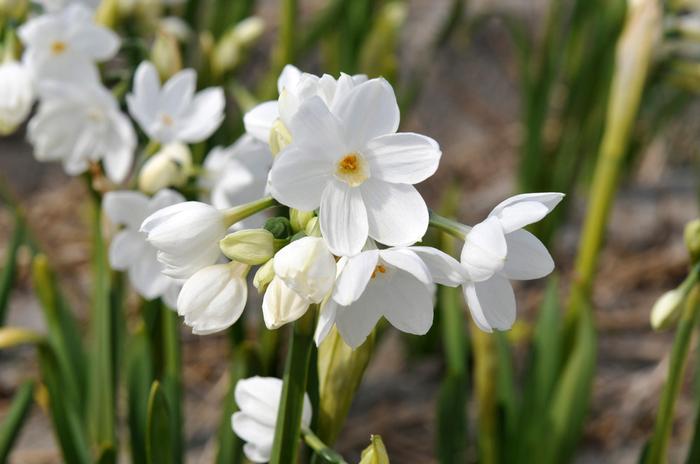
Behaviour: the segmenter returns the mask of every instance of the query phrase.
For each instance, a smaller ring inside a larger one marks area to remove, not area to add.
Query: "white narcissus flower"
[[[267,287],[263,298],[262,309],[264,321],[268,329],[273,330],[298,319],[305,314],[309,307],[310,302],[288,287],[282,279],[275,276]]]
[[[8,135],[15,131],[17,128],[28,116],[33,104],[35,95],[31,74],[27,68],[21,63],[13,60],[11,60],[0,63],[0,135]]]
[[[193,328],[193,334],[204,335],[224,330],[236,322],[244,310],[247,299],[247,286],[246,277],[250,266],[232,261],[232,262],[204,267],[192,275],[184,284],[177,301],[177,311],[184,319],[185,324]]]
[[[131,167],[136,146],[136,135],[129,119],[119,109],[117,101],[109,91],[98,84],[78,85],[55,81],[44,81],[39,86],[39,93],[41,101],[38,111],[30,121],[28,127],[28,137],[34,148],[34,155],[40,161],[62,161],[65,171],[71,175],[77,175],[86,171],[90,162],[102,161],[107,175],[114,182],[119,183],[126,179]]]
[[[424,200],[413,185],[426,179],[436,171],[441,155],[438,144],[431,138],[412,133],[395,133],[399,124],[399,110],[392,87],[384,79],[373,79],[355,87],[329,109],[319,97],[312,97],[303,103],[290,123],[292,142],[277,157],[270,174],[270,192],[279,202],[290,207],[307,211],[319,208],[319,218],[322,234],[334,255],[350,256],[358,254],[369,237],[389,246],[404,246],[413,244],[422,238],[428,226],[428,210]]]
[[[139,189],[145,193],[152,194],[166,187],[182,187],[186,183],[189,176],[192,172],[192,158],[190,150],[188,146],[180,143],[172,143],[166,145],[146,161],[140,171],[138,181]]]
[[[209,137],[220,125],[224,117],[225,100],[223,90],[219,87],[208,88],[196,93],[196,72],[191,69],[185,69],[175,74],[161,87],[159,75],[152,62],[144,61],[138,67],[134,76],[133,93],[127,95],[128,110],[142,129],[151,139],[163,143],[179,142],[190,143],[197,143]]]
[[[18,34],[26,49],[22,59],[37,80],[63,80],[83,84],[87,82],[98,82],[99,74],[96,64],[113,58],[118,51],[120,43],[118,35],[112,31],[94,23],[90,9],[80,4],[71,4],[61,11],[56,13],[43,15],[30,20],[18,29]]]
[[[203,200],[209,202],[217,208],[224,209],[259,199],[265,195],[269,171],[272,164],[272,155],[267,145],[260,142],[249,135],[245,135],[228,148],[216,147],[205,158],[203,174],[199,176],[199,185],[206,194]],[[234,229],[249,228],[254,228],[262,226],[262,216],[249,218],[234,225]]]
[[[334,323],[345,342],[353,348],[360,346],[371,332],[381,317],[385,317],[397,329],[412,334],[423,335],[430,329],[433,319],[433,282],[429,270],[419,256],[409,248],[392,248],[381,250],[366,250],[352,257],[344,257],[338,264],[340,269],[332,296],[324,306],[321,312],[315,338],[317,345],[321,343]]]
[[[304,237],[290,243],[279,251],[274,258],[274,268],[276,276],[283,280],[285,284],[311,303],[320,303],[332,289],[335,281],[336,267],[335,259],[328,249],[323,239],[316,237]]]
[[[234,432],[247,443],[242,447],[248,459],[256,463],[264,463],[270,460],[283,384],[282,380],[277,378],[256,376],[238,381],[234,391],[234,395],[239,411],[232,415],[232,427]],[[309,397],[305,393],[303,403],[301,424],[302,428],[309,428],[312,417],[312,409]]]
[[[367,80],[367,76],[363,75],[350,76],[343,73],[338,80],[327,74],[320,77],[301,71],[293,65],[286,65],[280,75],[277,84],[280,99],[261,103],[245,114],[244,121],[246,131],[258,140],[267,144],[270,140],[270,132],[275,122],[280,119],[287,128],[299,107],[305,100],[314,96],[318,96],[329,106],[357,85]]]
[[[166,189],[159,192],[151,198],[139,192],[133,191],[114,191],[106,193],[103,200],[103,205],[105,213],[112,223],[125,227],[113,237],[109,250],[109,259],[111,267],[116,270],[128,272],[130,283],[139,295],[148,300],[162,297],[168,306],[175,308],[177,294],[180,287],[180,283],[162,274],[163,266],[157,259],[157,250],[147,242],[145,234],[139,230],[142,222],[147,216],[160,209],[184,201],[184,197],[176,191]]]
[[[145,219],[141,226],[141,230],[147,234],[148,241],[158,249],[158,259],[164,266],[164,273],[169,276],[180,279],[187,279],[200,269],[215,264],[220,257],[219,241],[225,237],[229,225],[225,213],[205,203],[190,201],[167,207],[155,212]]]

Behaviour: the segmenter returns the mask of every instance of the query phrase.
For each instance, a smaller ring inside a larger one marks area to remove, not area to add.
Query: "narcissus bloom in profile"
[[[200,335],[210,334],[224,330],[234,324],[239,318],[245,307],[247,299],[247,287],[246,276],[250,266],[232,261],[232,262],[204,267],[189,278],[183,286],[177,301],[177,311],[184,319],[185,324],[193,328],[193,333]]]
[[[253,462],[262,463],[270,461],[275,432],[275,428],[283,384],[282,380],[277,378],[256,376],[238,381],[234,391],[234,397],[239,409],[232,417],[232,428],[237,435],[246,442],[243,448],[246,457]],[[304,395],[301,424],[302,428],[309,428],[312,416],[312,409],[310,400],[307,394]]]
[[[431,138],[412,133],[396,133],[399,123],[399,110],[392,87],[384,79],[373,79],[355,87],[329,108],[317,95],[304,101],[290,123],[292,142],[277,157],[270,174],[270,192],[279,202],[293,208],[306,211],[318,208],[322,234],[334,255],[351,256],[358,254],[369,237],[386,245],[395,246],[411,245],[422,238],[428,226],[428,210],[424,200],[413,185],[426,179],[436,171],[441,155],[438,144]]]
[[[0,63],[0,135],[7,135],[15,131],[19,125],[23,123],[28,116],[33,104],[35,94],[32,80],[32,76],[28,69],[21,63],[13,60],[11,60]]]
[[[487,219],[473,227],[466,235],[465,242],[461,255],[461,263],[472,278],[463,284],[464,293],[472,316],[478,327],[485,331],[506,330],[512,326],[516,317],[516,302],[510,280],[528,280],[542,278],[553,271],[554,263],[545,246],[532,234],[522,228],[542,219],[565,197],[560,193],[533,193],[514,196],[502,202],[492,210]]]
[[[118,35],[112,31],[94,23],[92,10],[80,4],[71,4],[61,11],[40,16],[30,20],[18,29],[18,34],[26,49],[23,55],[23,60],[37,80],[59,80],[76,82],[82,84],[99,82],[99,74],[96,64],[113,58],[117,53],[120,43]]]
[[[163,265],[157,261],[157,250],[147,242],[145,233],[139,231],[142,221],[148,216],[159,209],[185,201],[184,197],[176,191],[166,189],[157,193],[154,197],[150,198],[142,193],[134,191],[114,191],[106,193],[103,200],[103,205],[106,216],[116,225],[125,226],[112,239],[109,250],[109,259],[111,267],[116,270],[127,272],[131,284],[138,294],[148,300],[162,297],[168,306],[175,308],[177,297],[181,284],[162,273]]]
[[[221,87],[208,88],[196,93],[196,72],[191,69],[185,69],[175,74],[161,87],[160,79],[157,70],[151,62],[145,61],[138,66],[134,78],[133,93],[127,95],[128,110],[142,129],[151,139],[163,143],[179,142],[195,143],[205,140],[219,127],[224,117],[225,96]]]
[[[107,175],[113,182],[120,183],[125,179],[131,167],[137,141],[135,132],[129,119],[119,109],[117,101],[109,91],[98,84],[79,85],[56,81],[46,81],[39,84],[40,105],[37,113],[30,121],[28,127],[28,137],[34,148],[34,155],[40,161],[62,161],[65,171],[70,175],[77,175],[85,172],[91,162],[102,161]]]
[[[220,256],[219,241],[225,237],[229,225],[226,220],[225,213],[205,203],[190,201],[163,208],[157,211],[145,219],[141,226],[141,230],[147,234],[147,239],[158,251],[158,259],[164,266],[163,272],[168,276],[179,279],[186,279],[201,269],[216,263]]]

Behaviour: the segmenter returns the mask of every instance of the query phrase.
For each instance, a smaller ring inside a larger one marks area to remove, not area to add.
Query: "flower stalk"
[[[225,212],[225,220],[228,226],[232,225],[257,213],[278,205],[277,201],[268,196],[258,200],[231,208]]]
[[[334,450],[330,448],[316,435],[308,428],[304,428],[301,432],[305,443],[319,456],[323,459],[323,462],[330,464],[348,464],[341,455]]]
[[[470,227],[448,218],[442,216],[431,210],[429,213],[429,224],[433,227],[438,229],[460,240],[464,240],[466,235],[471,229]]]

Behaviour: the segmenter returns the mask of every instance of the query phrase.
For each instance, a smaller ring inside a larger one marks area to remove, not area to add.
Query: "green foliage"
[[[146,432],[146,462],[149,464],[169,464],[174,462],[172,436],[172,429],[171,412],[166,395],[158,381],[154,381],[151,387],[148,400]]]
[[[34,382],[28,380],[16,392],[11,405],[0,427],[0,463],[6,462],[13,444],[17,437],[31,409],[33,398],[34,388]]]

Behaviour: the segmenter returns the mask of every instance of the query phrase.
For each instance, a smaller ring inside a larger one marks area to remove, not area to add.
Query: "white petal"
[[[461,285],[470,277],[468,273],[458,261],[451,256],[435,248],[422,246],[418,246],[408,248],[418,255],[426,265],[431,275],[433,282],[442,285],[453,287]]]
[[[416,279],[426,285],[431,285],[433,282],[430,272],[424,262],[420,259],[416,253],[406,248],[392,248],[379,251],[380,258],[391,266],[406,272],[411,275]]]
[[[255,463],[264,463],[268,462],[271,458],[271,454],[272,448],[260,447],[255,445],[251,443],[245,443],[243,447],[244,453],[249,460]]]
[[[392,276],[390,284],[383,287],[384,292],[382,302],[384,306],[384,316],[396,328],[404,332],[417,335],[424,335],[432,326],[434,311],[432,290],[407,272],[398,271]]]
[[[204,89],[196,95],[191,106],[187,112],[186,118],[183,122],[183,127],[179,134],[179,138],[183,141],[189,143],[197,143],[206,139],[216,131],[223,121],[224,117],[225,96],[221,87]]]
[[[262,304],[262,309],[264,321],[268,329],[273,330],[298,319],[305,314],[309,307],[310,302],[300,296],[293,290],[286,285],[282,279],[275,276],[266,289]]]
[[[274,269],[277,276],[283,280],[285,284],[306,300],[315,303],[320,303],[330,292],[335,281],[336,273],[336,262],[322,238],[308,236],[293,241],[274,255]]]
[[[104,212],[113,224],[124,225],[130,228],[138,231],[144,219],[149,214],[148,204],[149,198],[140,192],[123,190],[125,191],[114,191],[106,193],[104,197],[103,204]]]
[[[273,197],[281,203],[290,207],[308,211],[313,210],[319,207],[322,195],[326,187],[332,179],[333,165],[330,160],[316,158],[314,153],[300,149],[292,145],[280,152],[272,167],[270,174],[270,190]]]
[[[368,250],[347,259],[346,263],[339,275],[334,289],[333,298],[337,303],[343,306],[348,306],[360,298],[364,292],[376,267],[379,255],[378,250]]]
[[[498,219],[494,217],[489,217],[484,221],[474,226],[466,236],[465,243],[461,255],[461,260],[462,264],[470,273],[472,280],[484,280],[488,278],[495,272],[499,271],[503,266],[506,258],[507,250],[507,245],[502,228]]]
[[[336,162],[339,157],[351,151],[345,143],[340,123],[330,111],[321,98],[316,95],[303,102],[289,124],[289,129],[293,138],[293,144],[308,152],[320,162],[327,161]]]
[[[360,186],[367,211],[369,230],[369,236],[381,243],[391,246],[404,246],[411,245],[421,240],[427,229],[429,221],[428,209],[421,195],[412,185],[400,184],[391,184],[370,178]]]
[[[164,85],[160,93],[158,105],[160,110],[165,113],[174,118],[180,115],[182,111],[185,111],[191,103],[196,87],[197,73],[192,69],[183,69],[171,77]]]
[[[266,101],[256,106],[246,113],[243,119],[246,132],[254,137],[258,140],[267,144],[270,138],[270,131],[274,123],[279,118],[278,101]]]
[[[257,418],[245,412],[237,411],[232,418],[232,426],[235,433],[246,442],[253,444],[257,447],[263,447],[272,446],[274,438],[274,425],[271,427],[265,424],[258,422]]]
[[[561,193],[552,192],[550,193],[534,193],[517,195],[505,200],[495,207],[490,214],[489,217],[493,216],[498,217],[502,224],[505,233],[509,233],[516,230],[538,221],[545,217],[565,196]]]
[[[428,137],[412,133],[398,133],[380,136],[369,141],[363,153],[370,165],[370,169],[373,177],[387,182],[396,183],[415,184],[421,182],[434,174],[438,167],[441,155],[440,148],[436,141]]]
[[[137,231],[128,229],[122,231],[115,235],[110,245],[109,252],[109,257],[110,265],[113,269],[123,271],[127,269],[137,261],[146,250],[150,247],[145,240],[145,235]]]
[[[319,319],[317,325],[314,336],[314,340],[317,347],[322,343],[330,332],[335,323],[338,305],[333,299],[329,299],[322,307],[319,315]]]
[[[109,179],[116,183],[120,183],[124,181],[129,173],[133,161],[134,151],[136,144],[136,134],[133,129],[129,120],[120,113],[117,113],[113,119],[114,131],[108,142],[110,146],[110,151],[104,155],[103,160],[106,173]]]
[[[119,36],[112,31],[103,27],[93,24],[88,23],[78,25],[72,35],[72,44],[85,54],[96,61],[105,61],[114,57],[119,49],[120,43]]]
[[[283,386],[282,380],[274,377],[265,377],[255,376],[248,378],[239,380],[236,385],[234,392],[234,398],[239,409],[243,412],[255,418],[257,422],[270,427],[274,429],[276,423],[278,407]]]
[[[157,71],[152,63],[145,61],[138,66],[134,75],[133,90],[132,94],[127,95],[127,100],[129,112],[139,124],[145,132],[157,115],[158,109],[158,99],[160,91],[160,82]]]
[[[287,63],[284,67],[277,81],[278,92],[280,95],[285,88],[291,88],[295,87],[299,80],[302,74],[300,70],[293,65]]]
[[[516,231],[506,235],[506,239],[508,248],[508,254],[502,272],[507,277],[512,280],[528,280],[541,278],[551,273],[554,269],[554,263],[546,247],[532,234],[525,230],[516,230]]]
[[[394,92],[390,84],[382,78],[370,80],[357,86],[349,92],[333,106],[333,114],[337,115],[342,123],[346,143],[355,150],[362,150],[370,140],[383,135],[395,133],[399,125],[400,115],[398,106]]]
[[[341,256],[352,256],[358,254],[367,240],[368,234],[368,214],[360,190],[338,180],[334,180],[327,185],[321,197],[321,203],[319,211],[319,218],[321,231],[328,244],[329,248],[333,254]]]
[[[336,326],[342,338],[350,347],[355,348],[359,347],[363,343],[374,328],[381,316],[380,308],[366,303],[367,298],[362,298],[349,307],[339,307],[336,319]],[[370,301],[374,304],[374,299]]]
[[[507,330],[511,328],[516,318],[516,305],[514,293],[509,281],[504,277],[496,274],[487,280],[464,286],[465,297],[475,323],[483,330],[489,332],[496,330]]]
[[[163,295],[170,285],[171,279],[162,274],[162,265],[157,261],[156,250],[148,244],[148,248],[143,250],[141,254],[129,268],[129,279],[131,284],[138,294],[149,301]]]
[[[160,209],[179,203],[184,202],[185,198],[178,192],[174,190],[170,189],[162,189],[153,196],[149,201],[148,206],[148,210],[152,213]]]

